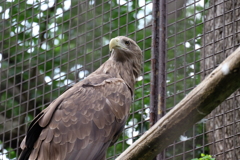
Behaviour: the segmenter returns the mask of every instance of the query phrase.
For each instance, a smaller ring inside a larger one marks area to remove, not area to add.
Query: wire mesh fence
[[[157,33],[152,30],[152,23],[157,17],[153,17],[153,11],[157,6],[150,0],[133,1],[123,0],[71,0],[51,0],[47,1],[31,0],[0,0],[0,109],[0,159],[15,159],[20,153],[19,145],[24,137],[29,123],[39,113],[70,86],[81,80],[107,60],[109,56],[108,44],[111,38],[121,35],[125,35],[135,40],[143,51],[143,63],[142,74],[137,80],[135,88],[135,94],[129,117],[122,135],[116,143],[108,149],[107,159],[114,159],[145,132],[150,126],[151,106],[152,95],[151,90],[151,73],[156,72],[151,68],[152,55],[161,54],[152,52],[152,39]],[[166,34],[165,54],[166,60],[161,61],[166,65],[165,75],[166,81],[164,110],[169,111],[225,58],[239,45],[239,9],[240,3],[236,0],[227,1],[217,0],[166,0],[166,12],[165,30],[160,31]],[[156,159],[183,160],[199,157],[201,153],[211,154],[218,159],[238,160],[240,153],[240,97],[238,91],[231,96],[209,115],[183,134],[160,154]]]
[[[237,25],[239,22],[238,16],[239,16],[239,1],[224,1],[212,0],[206,1],[197,0],[193,1],[188,1],[179,7],[179,1],[168,1],[168,6],[172,6],[174,9],[168,13],[167,36],[167,77],[166,106],[167,112],[176,104],[190,91],[228,56],[232,52],[240,45],[236,41],[239,36],[239,30]],[[236,160],[239,159],[239,131],[233,128],[239,128],[239,112],[240,114],[239,92],[236,92],[209,115],[196,124],[165,150],[164,155],[165,159],[190,159],[194,157],[198,157],[200,153],[205,153],[215,155],[216,159],[232,159]]]

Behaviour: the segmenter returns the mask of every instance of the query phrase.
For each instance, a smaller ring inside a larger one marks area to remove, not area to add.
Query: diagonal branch
[[[121,154],[116,160],[122,160],[120,159],[131,160],[147,160],[152,159],[160,152],[164,149],[181,135],[185,131],[207,115],[235,91],[240,87],[240,47],[239,47],[208,76],[180,102],[151,128],[146,132],[134,143]]]

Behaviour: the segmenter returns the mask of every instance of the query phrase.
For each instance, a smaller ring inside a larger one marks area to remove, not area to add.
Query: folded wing
[[[129,88],[121,78],[109,78],[99,83],[91,84],[88,80],[80,82],[64,93],[59,97],[47,108],[34,119],[29,128],[27,135],[21,145],[23,151],[20,157],[20,160],[24,159],[29,156],[29,160],[42,159],[46,160],[49,159],[57,159],[61,160],[66,159],[85,159],[83,160],[101,159],[105,159],[105,153],[110,144],[116,141],[124,126],[128,115],[131,102],[131,92]]]

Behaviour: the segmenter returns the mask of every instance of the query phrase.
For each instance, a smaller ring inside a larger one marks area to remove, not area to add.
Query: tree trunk
[[[210,0],[210,4],[207,13],[205,21],[203,41],[202,42],[203,49],[202,50],[202,57],[204,60],[202,63],[202,67],[204,71],[203,77],[207,76],[211,71],[215,68],[231,53],[239,46],[240,42],[240,11],[238,7],[240,7],[240,1],[236,0],[222,1],[224,0]],[[208,134],[208,141],[210,145],[210,154],[215,155],[217,160],[239,160],[240,158],[240,115],[240,92],[239,90],[233,94],[219,106],[208,116],[208,120],[206,125]]]

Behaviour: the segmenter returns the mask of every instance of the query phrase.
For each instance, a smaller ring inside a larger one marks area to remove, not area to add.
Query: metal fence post
[[[155,123],[162,117],[163,117],[166,111],[165,99],[166,83],[166,0],[153,0],[153,10],[152,14],[153,18],[152,25],[152,61],[151,65],[152,69],[151,82],[150,107],[151,105],[150,118],[150,123],[151,127]],[[158,160],[162,160],[163,158],[163,153],[161,153],[155,158]]]

